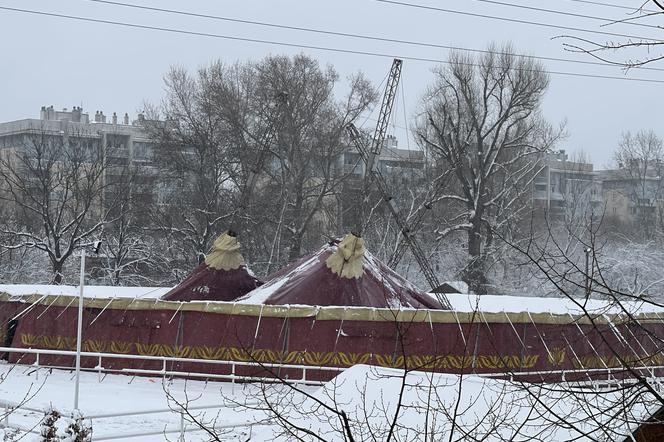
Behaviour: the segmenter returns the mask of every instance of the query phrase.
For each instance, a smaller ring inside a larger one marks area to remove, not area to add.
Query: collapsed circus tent
[[[244,259],[240,252],[240,244],[233,232],[226,232],[215,240],[212,251],[208,254],[204,262],[199,265],[187,278],[162,297],[162,299],[172,301],[191,301],[195,300],[210,301],[232,301],[246,294],[263,283],[250,273],[244,262]]]
[[[341,242],[334,241],[324,246],[320,250],[277,272],[262,286],[236,301],[244,303],[281,305],[354,306],[398,309],[409,308],[442,309],[441,305],[433,298],[420,290],[381,262],[365,249],[363,239],[349,233]]]

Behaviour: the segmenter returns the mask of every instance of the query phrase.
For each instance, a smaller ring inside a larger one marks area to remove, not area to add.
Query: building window
[[[344,164],[349,165],[353,165],[359,162],[361,156],[357,153],[347,152],[344,155]]]

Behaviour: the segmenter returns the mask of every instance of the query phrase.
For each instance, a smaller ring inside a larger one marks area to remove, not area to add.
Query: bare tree
[[[168,267],[167,256],[158,239],[144,226],[134,220],[130,211],[112,223],[102,232],[103,248],[96,265],[91,267],[90,274],[110,285],[126,286],[167,284],[174,282],[163,269]]]
[[[3,219],[0,229],[6,242],[3,246],[5,250],[34,249],[44,252],[50,261],[52,282],[58,284],[63,283],[65,264],[77,248],[98,235],[105,224],[116,215],[116,195],[106,192],[110,185],[107,174],[113,166],[106,163],[104,149],[99,135],[79,132],[72,128],[58,132],[46,127],[35,128],[16,146],[5,147],[0,158],[0,199],[8,205],[11,215]]]
[[[661,224],[661,218],[662,202],[664,198],[664,146],[661,139],[652,131],[643,130],[634,135],[629,132],[624,133],[615,155],[615,160],[618,165],[618,185],[615,190],[624,194],[632,204],[636,222],[634,226],[643,233],[647,239],[656,231],[657,224]]]
[[[647,36],[634,35],[615,40],[604,40],[580,37],[575,35],[564,35],[557,37],[563,39],[563,46],[567,51],[589,55],[600,62],[628,69],[641,67],[648,64],[661,61],[664,57],[660,51],[664,42],[660,39]],[[613,20],[607,20],[603,26],[614,26],[620,24],[629,24],[631,30],[641,30],[645,28],[658,28],[664,11],[664,3],[660,0],[647,0],[640,2],[630,11],[625,13],[622,17],[617,17]],[[626,5],[616,7],[626,9],[631,8]]]
[[[6,234],[4,239],[0,239],[0,283],[18,283],[28,281],[45,283],[51,281],[51,275],[48,269],[49,263],[48,259],[41,251],[34,249],[21,249],[5,248],[5,245],[10,245],[14,243]]]
[[[540,157],[561,137],[561,131],[553,130],[538,114],[542,97],[548,85],[548,78],[541,65],[528,58],[520,57],[508,46],[497,50],[492,46],[479,60],[457,52],[451,54],[448,66],[435,70],[436,77],[422,101],[422,110],[416,131],[417,139],[433,159],[441,172],[452,170],[451,190],[439,199],[447,204],[445,220],[437,230],[440,240],[455,232],[462,231],[467,233],[469,262],[464,272],[464,278],[477,293],[485,292],[487,281],[484,262],[493,242],[493,232],[497,230],[507,231],[529,208],[524,198],[531,187],[531,182],[540,168]]]
[[[601,214],[588,214],[585,232],[575,238],[585,253],[568,253],[566,242],[560,242],[551,229],[545,238],[532,237],[527,243],[506,242],[540,272],[554,289],[556,294],[568,300],[589,324],[583,336],[593,336],[597,344],[610,352],[600,364],[605,370],[612,369],[613,373],[608,379],[607,388],[579,390],[567,384],[551,384],[545,389],[551,393],[576,400],[586,408],[603,401],[606,411],[593,413],[591,423],[606,421],[604,425],[598,426],[600,436],[614,441],[617,437],[616,428],[608,423],[621,415],[630,416],[625,425],[632,434],[642,424],[648,433],[648,427],[662,424],[661,416],[657,417],[657,412],[664,404],[664,400],[657,379],[661,374],[657,361],[664,347],[660,321],[653,322],[639,317],[645,307],[658,310],[664,307],[661,301],[662,276],[656,272],[648,273],[647,268],[651,261],[661,259],[659,251],[640,248],[619,248],[608,242],[603,233]],[[639,417],[633,415],[634,407],[648,410]],[[579,367],[585,368],[584,362],[577,360]],[[591,374],[586,372],[587,379],[592,379]]]
[[[200,262],[211,243],[233,211],[233,206],[229,205],[234,161],[227,126],[217,113],[211,100],[216,78],[224,72],[220,63],[207,68],[202,68],[193,76],[181,68],[173,67],[165,77],[166,97],[161,106],[148,109],[145,125],[149,135],[156,143],[155,162],[160,171],[157,205],[154,211],[154,220],[158,230],[175,236],[191,251],[189,256]]]
[[[159,113],[165,122],[150,124],[153,136],[160,146],[166,147],[162,165],[166,177],[179,183],[178,192],[162,199],[161,221],[165,228],[185,238],[199,256],[206,251],[213,235],[224,225],[249,233],[256,241],[247,245],[247,259],[265,262],[267,270],[272,263],[293,259],[301,254],[303,241],[312,225],[326,219],[325,211],[332,202],[342,175],[338,167],[339,154],[346,148],[343,129],[375,100],[375,92],[360,74],[351,78],[348,95],[341,102],[334,96],[338,76],[332,67],[321,68],[316,60],[303,55],[293,57],[273,56],[260,61],[227,66],[217,62],[199,71],[196,79],[179,69],[172,70],[167,77],[168,96]]]
[[[349,91],[341,101],[335,97],[335,87],[339,80],[338,75],[330,65],[322,69],[314,59],[302,55],[291,58],[285,57],[269,57],[256,66],[258,83],[252,98],[263,102],[281,93],[284,100],[275,122],[275,137],[268,148],[269,156],[264,172],[267,179],[260,186],[271,195],[279,195],[279,199],[268,219],[272,223],[275,238],[284,237],[286,259],[293,260],[301,255],[304,239],[313,223],[324,222],[326,208],[335,204],[334,196],[341,191],[340,185],[345,176],[339,165],[341,153],[348,149],[345,133],[345,126],[356,119],[376,99],[376,93],[365,78],[359,74],[349,79]],[[271,252],[279,258],[279,247]]]

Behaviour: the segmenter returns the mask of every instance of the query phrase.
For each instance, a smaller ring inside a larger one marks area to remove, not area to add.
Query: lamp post
[[[585,254],[585,291],[586,297],[589,297],[591,293],[590,270],[590,255],[592,251],[593,250],[589,247],[584,250]]]
[[[82,332],[84,291],[85,271],[86,245],[81,248],[80,262],[80,278],[79,295],[78,310],[77,329],[76,352],[75,375],[74,409],[75,411],[79,410],[80,371],[81,350],[82,344]],[[96,241],[94,244],[94,253],[98,255],[101,245],[101,241]]]
[[[82,329],[83,303],[84,284],[85,266],[85,260],[86,254],[85,247],[81,247],[80,268],[80,275],[79,296],[78,311],[77,330],[76,353],[75,376],[74,408],[75,412],[79,410],[79,392],[80,370],[81,349]]]

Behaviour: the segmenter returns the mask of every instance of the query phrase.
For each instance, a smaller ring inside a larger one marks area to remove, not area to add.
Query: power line
[[[542,12],[560,15],[606,22],[611,23],[617,22],[616,19],[576,13],[557,10],[538,7],[518,4],[495,0],[472,0],[478,2],[492,4],[520,9],[531,10],[531,11]],[[661,30],[660,26],[645,23],[625,22],[622,24],[624,24]]]
[[[595,1],[587,0],[567,0],[573,2],[593,5],[597,6],[601,6],[619,9],[625,10],[629,10],[633,12],[639,10],[638,8],[630,7],[631,6],[620,5]],[[646,13],[663,13],[664,11],[658,10],[640,9],[642,11]]]
[[[317,50],[331,52],[387,58],[400,58],[406,60],[432,63],[451,64],[447,60],[419,57],[397,54],[392,54],[330,47],[278,41],[218,34],[164,27],[100,19],[24,9],[0,6],[0,10],[80,21],[113,25],[137,29],[167,32],[177,34],[197,36],[265,44],[304,49]],[[527,72],[538,71],[552,75],[557,75],[584,78],[606,79],[650,83],[664,83],[664,80],[613,76],[607,75],[589,74],[574,72],[548,70],[514,68],[514,70]],[[475,67],[481,67],[481,65],[473,63],[459,63],[465,65]]]
[[[275,23],[235,18],[223,16],[197,13],[187,11],[153,7],[109,0],[83,0],[86,1],[143,10],[153,11],[185,16],[217,20],[229,22],[247,24],[265,27],[299,31],[315,33],[323,35],[328,35],[337,36],[367,40],[402,44],[414,46],[418,46],[485,54],[490,53],[505,55],[505,52],[475,49],[432,43],[367,35],[345,32],[333,31],[315,28],[286,25]],[[575,60],[567,58],[527,55],[522,55],[527,58],[545,61],[563,62],[606,67],[614,67],[602,62],[594,61]],[[664,69],[644,66],[643,70],[664,71]],[[479,1],[492,1],[490,0],[476,0]]]
[[[660,39],[617,33],[579,28],[534,21],[518,19],[507,17],[502,17],[486,14],[476,13],[443,8],[405,2],[394,0],[373,0],[378,2],[402,6],[442,12],[459,15],[488,19],[528,25],[544,27],[561,30],[596,34],[600,35],[625,38],[629,39],[649,41],[661,41]]]

